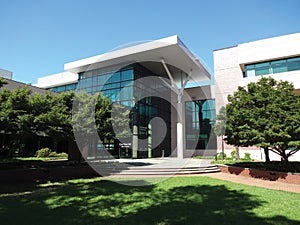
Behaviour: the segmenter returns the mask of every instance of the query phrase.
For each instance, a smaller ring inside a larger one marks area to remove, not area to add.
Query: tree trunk
[[[283,151],[280,156],[281,156],[281,161],[284,162],[288,162],[288,157],[285,152],[286,151]]]
[[[53,143],[53,151],[56,152],[57,152],[58,144],[57,138],[54,138]]]
[[[224,160],[224,139],[223,134],[221,135],[222,141],[222,160]]]
[[[270,162],[269,154],[269,150],[268,147],[264,147],[263,150],[264,148],[265,160],[266,162]]]
[[[239,147],[237,146],[235,146],[236,158],[236,160],[240,160]]]

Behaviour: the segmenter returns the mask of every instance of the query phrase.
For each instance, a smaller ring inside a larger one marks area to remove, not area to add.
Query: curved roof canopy
[[[162,58],[168,66],[168,67],[176,84],[180,84],[183,73],[189,75],[191,82],[199,82],[209,80],[211,76],[207,69],[200,62],[187,48],[180,40],[177,35],[173,36],[128,47],[116,50],[92,57],[68,63],[64,65],[64,69],[70,72],[77,73],[99,68],[104,68],[119,65],[127,65],[135,63],[139,63],[146,67],[157,74],[167,74],[161,62]]]

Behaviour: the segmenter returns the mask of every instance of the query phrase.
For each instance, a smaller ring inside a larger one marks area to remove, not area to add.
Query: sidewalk
[[[242,184],[260,187],[277,190],[287,191],[289,192],[300,193],[300,185],[295,184],[285,183],[277,181],[271,181],[254,178],[241,176],[219,172],[220,173],[215,173],[201,174],[201,176],[205,176],[218,179],[229,181]]]

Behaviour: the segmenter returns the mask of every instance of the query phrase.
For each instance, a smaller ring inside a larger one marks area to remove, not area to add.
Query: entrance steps
[[[212,166],[199,167],[179,168],[136,168],[136,167],[121,171],[117,173],[114,174],[116,175],[183,175],[196,174],[209,173],[220,172],[219,168],[214,165],[210,165]]]
[[[187,175],[207,173],[211,173],[220,172],[220,169],[215,165],[210,164],[211,160],[187,159],[179,160],[172,158],[166,159],[148,159],[120,160],[108,160],[99,162],[94,164],[93,168],[100,174],[104,176],[154,176]]]

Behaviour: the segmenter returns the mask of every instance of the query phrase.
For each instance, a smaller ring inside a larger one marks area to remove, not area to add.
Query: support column
[[[184,143],[183,138],[184,134],[183,129],[183,121],[182,114],[183,116],[182,109],[183,111],[182,106],[183,106],[182,101],[182,92],[179,92],[177,95],[177,158],[179,159],[183,159],[184,157],[183,148],[184,150]]]
[[[148,158],[152,158],[152,126],[149,122],[148,127],[148,147],[147,145],[148,149]]]
[[[138,156],[138,129],[137,125],[133,125],[133,133],[132,148],[132,158],[137,158]]]
[[[174,79],[167,66],[163,58],[161,61],[168,76],[170,80],[173,87],[175,88],[178,100],[177,98],[177,158],[179,159],[183,159],[184,157],[184,152],[183,154],[184,148],[184,144],[183,137],[184,139],[183,121],[183,117],[182,119],[183,113],[183,107],[182,100],[184,89],[189,80],[190,73],[188,76],[187,76],[185,81],[183,81],[182,75],[181,78],[181,88],[179,89],[174,81]]]

